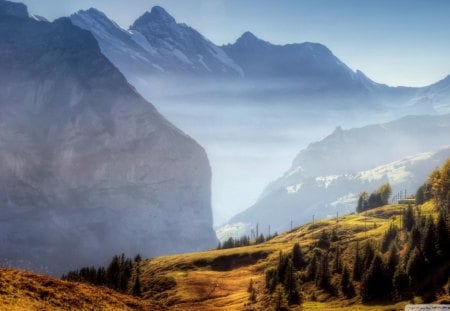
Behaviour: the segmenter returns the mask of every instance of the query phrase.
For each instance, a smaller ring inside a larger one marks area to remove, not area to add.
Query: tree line
[[[370,194],[370,195],[366,192],[362,192],[359,196],[356,210],[358,213],[385,205],[387,205],[389,201],[389,197],[390,197],[392,193],[392,189],[389,183],[386,183]]]
[[[140,255],[136,255],[134,259],[125,256],[125,254],[115,255],[106,267],[102,266],[96,267],[92,266],[88,267],[83,267],[76,270],[70,271],[66,274],[62,275],[61,279],[68,281],[88,283],[97,286],[104,286],[120,292],[127,293],[137,296],[141,296],[140,265],[142,259]]]
[[[258,236],[253,240],[251,240],[250,236],[246,235],[244,235],[239,238],[234,238],[230,237],[226,240],[223,242],[219,242],[217,248],[218,250],[222,249],[226,249],[239,247],[253,245],[260,244],[270,240],[277,236],[279,234],[276,232],[272,235],[266,235],[261,234]]]

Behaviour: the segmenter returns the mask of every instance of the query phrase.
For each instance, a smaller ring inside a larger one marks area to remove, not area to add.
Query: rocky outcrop
[[[0,258],[8,264],[56,273],[82,265],[103,263],[115,253],[124,252],[130,255],[140,253],[144,256],[205,249],[216,245],[216,238],[212,228],[210,193],[211,172],[206,154],[202,147],[167,121],[127,83],[124,77],[101,53],[96,40],[90,33],[73,25],[69,19],[63,18],[51,23],[37,21],[22,14],[9,14],[18,11],[22,5],[0,0],[0,110]]]

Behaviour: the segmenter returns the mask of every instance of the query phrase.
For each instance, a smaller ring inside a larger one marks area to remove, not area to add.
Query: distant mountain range
[[[201,75],[238,76],[243,74],[241,68],[232,61],[224,51],[205,38],[194,29],[184,24],[178,24],[163,8],[155,6],[150,12],[146,12],[136,20],[129,30],[124,30],[111,20],[103,13],[95,9],[90,9],[86,11],[80,11],[70,17],[74,24],[93,33],[100,45],[103,53],[109,58],[127,75],[138,75],[170,73],[193,75]]]
[[[237,224],[246,224],[244,228],[254,227],[258,223],[263,229],[270,225],[273,230],[282,231],[288,229],[291,220],[297,225],[311,220],[313,216],[322,218],[355,211],[357,196],[363,191],[371,192],[384,183],[388,182],[393,186],[394,192],[400,191],[414,194],[417,189],[425,180],[431,170],[445,162],[450,156],[450,114],[438,116],[411,116],[387,123],[346,130],[339,128],[322,140],[311,144],[297,155],[288,171],[281,177],[268,185],[255,204],[231,219],[228,225],[217,234],[222,237],[231,227],[238,231],[244,229]]]
[[[260,39],[250,32],[245,32],[235,43],[222,46],[215,45],[194,29],[185,24],[179,23],[161,7],[156,6],[138,18],[128,30],[122,29],[103,13],[95,9],[77,12],[70,17],[74,24],[93,33],[103,52],[125,75],[132,84],[144,89],[151,88],[150,78],[157,76],[159,80],[168,78],[168,89],[180,83],[170,77],[186,77],[191,84],[193,79],[208,80],[207,84],[214,80],[238,83],[242,86],[240,97],[250,96],[265,102],[270,101],[287,101],[293,97],[304,106],[319,104],[337,108],[362,106],[366,109],[396,109],[413,113],[450,112],[450,103],[449,96],[450,80],[447,78],[431,86],[421,88],[391,87],[372,81],[360,71],[353,71],[322,44],[308,42],[299,44],[275,45]],[[205,93],[211,93],[211,89],[206,88]]]
[[[145,257],[161,254],[199,250],[214,247],[217,241],[212,226],[211,195],[211,171],[207,156],[203,148],[160,115],[153,105],[142,98],[113,64],[101,53],[97,42],[91,33],[73,25],[68,18],[61,18],[51,23],[29,15],[26,7],[22,4],[0,0],[0,259],[2,265],[12,265],[58,274],[83,265],[104,264],[112,255],[123,252],[132,256],[140,252]]]

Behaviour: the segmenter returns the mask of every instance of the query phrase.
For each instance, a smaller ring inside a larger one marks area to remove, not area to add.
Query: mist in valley
[[[407,106],[407,100],[395,99],[398,103],[397,109],[391,109],[387,105],[397,105],[388,101],[384,107],[380,98],[372,98],[365,94],[359,98],[349,94],[322,94],[314,89],[318,86],[305,83],[300,87],[291,81],[268,80],[255,82],[243,79],[224,79],[169,76],[151,76],[129,77],[130,81],[146,99],[152,102],[164,116],[201,144],[207,152],[212,167],[212,203],[215,227],[220,227],[232,217],[255,203],[268,183],[276,179],[287,171],[296,155],[311,143],[322,139],[331,133],[338,126],[345,128],[359,127],[369,124],[386,122],[407,114],[421,113]],[[309,94],[300,91],[309,88]]]

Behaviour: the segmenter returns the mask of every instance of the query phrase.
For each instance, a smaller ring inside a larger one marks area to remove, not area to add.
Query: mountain
[[[310,42],[281,45],[276,45],[258,38],[250,32],[246,32],[232,44],[217,46],[188,25],[177,22],[172,16],[161,7],[155,6],[136,20],[128,30],[123,29],[97,9],[81,10],[69,17],[74,24],[91,32],[97,40],[103,53],[123,72],[127,79],[149,98],[154,98],[158,95],[172,96],[172,89],[186,84],[190,94],[194,88],[196,95],[223,97],[224,89],[230,88],[241,97],[248,97],[263,102],[291,102],[294,98],[304,106],[325,105],[330,108],[363,107],[367,110],[383,111],[387,109],[394,111],[396,116],[404,114],[406,110],[410,113],[432,113],[436,110],[447,112],[449,94],[440,88],[433,86],[423,88],[391,87],[373,81],[359,70],[354,71],[341,61],[324,45]],[[219,83],[221,87],[216,86],[213,82]]]
[[[331,134],[320,141],[311,144],[297,155],[290,169],[281,177],[267,186],[255,204],[231,219],[229,224],[235,226],[239,223],[246,224],[247,230],[258,223],[260,227],[265,228],[270,225],[273,230],[282,231],[288,228],[291,220],[297,224],[303,224],[314,216],[320,218],[354,211],[358,194],[363,191],[373,191],[382,184],[388,182],[393,186],[394,192],[406,190],[411,195],[425,180],[430,170],[444,162],[450,155],[450,148],[444,146],[450,143],[448,135],[450,128],[450,115],[438,116],[412,116],[386,123],[345,130],[339,127]],[[217,233],[220,237],[226,235],[230,228],[225,227]]]
[[[73,25],[69,19],[62,18],[50,23],[30,18],[23,5],[0,0],[0,134],[0,235],[0,255],[3,265],[14,265],[57,274],[83,264],[102,264],[114,254],[124,252],[130,255],[140,253],[145,256],[210,248],[217,244],[213,229],[210,195],[211,173],[207,156],[203,148],[160,115],[152,105],[141,97],[125,78],[101,52],[97,42],[90,33]]]
[[[128,76],[155,74],[163,74],[167,73],[185,75],[228,76],[237,76],[241,75],[241,70],[221,49],[205,38],[194,29],[184,24],[180,24],[161,7],[155,5],[150,12],[146,12],[134,22],[128,31],[122,29],[103,13],[93,9],[77,12],[70,17],[73,23],[81,28],[91,31],[99,42],[102,52]]]
[[[322,45],[317,43],[310,43],[279,45],[275,45],[260,39],[250,32],[245,32],[235,43],[223,46],[224,51],[242,68],[247,78],[259,80],[266,79],[281,79],[284,81],[290,81],[297,82],[299,88],[302,86],[299,82],[315,85],[315,88],[320,88],[326,84],[331,85],[338,90],[344,86],[353,88],[364,87],[369,90],[380,86],[366,77],[360,72],[354,72],[336,57],[332,53],[329,49]],[[307,90],[313,91],[312,87]]]
[[[433,107],[437,112],[442,113],[450,113],[450,75],[445,78],[429,86],[420,88],[415,92],[414,96],[410,100],[410,105],[414,107],[420,106],[425,107],[423,106]]]

